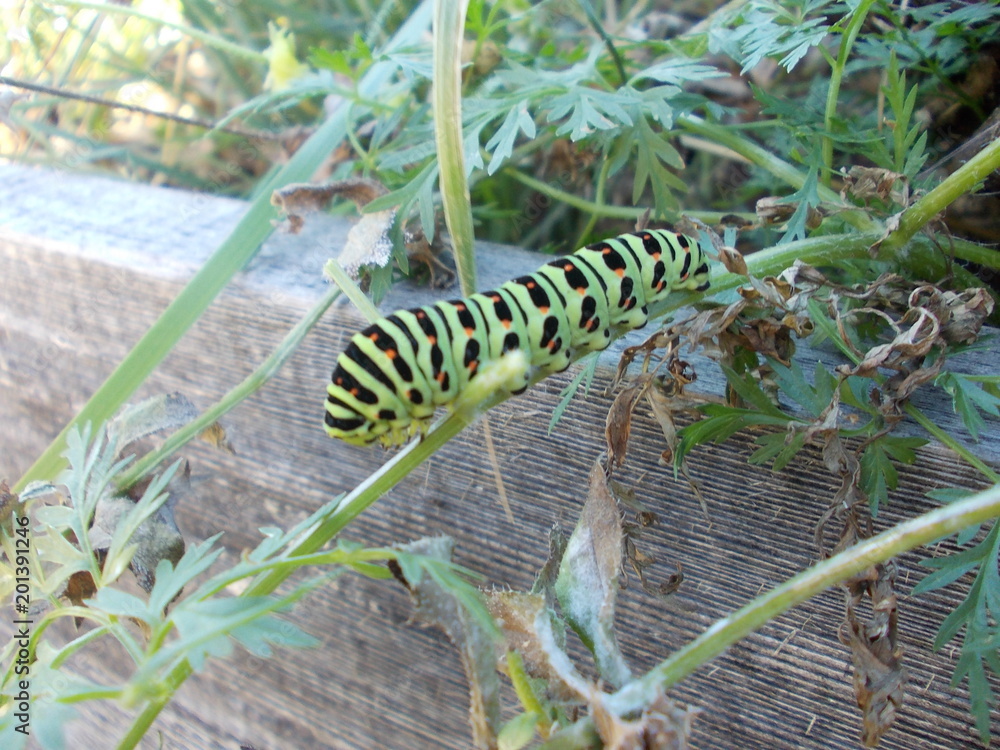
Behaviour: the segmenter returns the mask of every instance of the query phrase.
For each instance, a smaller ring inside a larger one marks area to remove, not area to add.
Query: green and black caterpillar
[[[578,354],[606,348],[615,332],[640,328],[648,321],[648,305],[664,298],[674,289],[703,290],[709,287],[709,266],[697,240],[666,230],[644,230],[594,243],[548,263],[534,273],[508,281],[496,289],[460,299],[395,312],[354,335],[337,361],[327,395],[325,422],[328,434],[354,444],[402,442],[425,426],[438,406],[452,404],[476,375],[509,351],[523,351],[529,367],[510,384],[511,393],[521,393],[534,378],[565,370]]]

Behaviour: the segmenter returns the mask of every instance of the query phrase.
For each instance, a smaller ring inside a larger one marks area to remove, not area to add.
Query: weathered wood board
[[[0,167],[0,476],[16,480],[151,324],[246,209],[243,202],[5,164]],[[237,748],[242,741],[260,748],[467,748],[466,690],[457,655],[440,632],[409,624],[410,604],[398,584],[345,575],[307,600],[291,616],[323,643],[317,650],[283,651],[265,662],[240,650],[187,681],[142,746],[182,748]],[[836,486],[814,452],[779,475],[745,463],[753,441],[745,437],[694,453],[690,468],[704,488],[710,522],[685,484],[657,462],[663,438],[645,415],[637,422],[624,478],[660,520],[640,541],[660,562],[650,575],[663,579],[681,563],[686,579],[679,593],[664,602],[646,595],[634,581],[621,597],[618,618],[624,651],[637,671],[645,671],[726,614],[814,562],[812,532]],[[356,521],[345,535],[367,545],[384,545],[444,532],[456,538],[459,562],[483,573],[493,585],[527,588],[545,557],[551,524],[572,528],[586,491],[586,478],[602,447],[611,357],[590,397],[575,399],[555,432],[546,434],[551,411],[572,372],[552,378],[488,414],[515,523],[505,520],[479,426],[469,429]],[[192,490],[178,504],[179,525],[191,544],[221,531],[229,560],[257,544],[262,525],[289,526],[338,493],[351,489],[385,459],[381,450],[350,447],[327,439],[321,427],[325,385],[337,352],[363,321],[352,309],[340,305],[321,323],[274,381],[225,419],[238,454],[229,455],[198,445],[185,450],[193,469]],[[674,698],[703,708],[693,740],[698,748],[857,748],[859,718],[852,702],[850,657],[835,635],[843,615],[841,594],[829,592],[780,618],[736,646],[674,690]],[[138,397],[177,390],[205,408],[256,367],[320,294],[322,262],[339,251],[349,223],[315,216],[301,236],[276,235],[155,372]],[[942,617],[961,600],[962,586],[918,598],[907,595],[924,573],[921,550],[900,560],[902,643],[909,675],[905,708],[882,748],[978,748],[964,685],[949,687],[956,649],[934,653],[930,646]],[[932,507],[923,492],[935,486],[983,486],[948,450],[931,445],[905,470],[892,507],[878,518],[879,529]],[[128,726],[129,713],[116,707],[83,704],[71,747],[104,747]],[[537,266],[539,257],[509,248],[485,247],[484,286]],[[97,681],[113,680],[127,660],[119,650],[91,651],[73,667]],[[997,466],[996,424],[977,450]],[[698,360],[699,388],[719,387],[710,365]],[[396,292],[389,306],[420,303],[419,291]],[[968,364],[996,372],[1000,359],[995,351]],[[941,424],[953,419],[948,404],[926,404]]]

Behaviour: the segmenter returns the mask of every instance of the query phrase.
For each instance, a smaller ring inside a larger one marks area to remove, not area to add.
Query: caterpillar
[[[511,393],[521,393],[534,378],[565,370],[578,354],[607,348],[615,332],[640,328],[648,322],[648,304],[663,299],[674,289],[705,290],[709,285],[709,266],[697,240],[671,231],[649,229],[597,242],[545,264],[536,272],[513,279],[492,290],[459,299],[396,312],[382,318],[354,336],[338,358],[326,400],[325,426],[329,435],[354,444],[398,444],[425,428],[437,407],[452,404],[467,385],[487,365],[513,350],[524,351],[529,365],[511,386]]]

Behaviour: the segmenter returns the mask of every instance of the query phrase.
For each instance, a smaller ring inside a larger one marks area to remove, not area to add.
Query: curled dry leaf
[[[758,200],[755,207],[755,211],[759,222],[766,226],[785,223],[792,218],[799,206],[798,201],[789,201],[783,198],[775,196],[768,196]],[[821,224],[823,217],[822,211],[815,207],[809,207],[806,226],[811,229],[815,229]]]
[[[199,438],[213,447],[223,451],[232,455],[236,455],[236,451],[232,444],[224,427],[216,421],[199,434]]]
[[[994,308],[994,300],[987,290],[982,288],[970,288],[960,292],[944,291],[930,285],[925,285],[913,290],[908,300],[910,307],[919,307],[927,309],[941,323],[940,336],[949,343],[970,343],[976,340],[985,321],[992,313]]]
[[[894,721],[903,702],[906,671],[902,665],[902,650],[898,645],[898,614],[895,590],[896,568],[893,561],[875,566],[845,585],[846,605],[845,619],[840,631],[841,641],[850,648],[854,671],[853,681],[856,699],[863,716],[862,742],[867,747],[875,747]],[[859,616],[860,603],[869,597],[872,613],[871,618],[866,624]]]
[[[199,413],[197,407],[181,392],[172,392],[167,394],[160,394],[128,406],[118,415],[109,422],[107,429],[108,438],[119,453],[137,441],[161,431],[177,429],[196,418]]]
[[[156,568],[160,561],[165,559],[176,565],[185,552],[185,541],[175,521],[174,510],[181,496],[189,490],[190,468],[186,461],[182,475],[173,479],[168,487],[171,496],[158,510],[140,524],[129,539],[129,543],[136,546],[128,567],[141,587],[148,593],[154,585]],[[135,499],[125,496],[104,496],[97,502],[93,522],[89,531],[89,539],[92,547],[103,561],[118,527],[125,517],[135,506]],[[148,481],[131,488],[130,495],[140,497]]]
[[[685,750],[689,747],[690,735],[694,719],[702,709],[686,707],[673,701],[662,693],[647,706],[638,720],[624,719],[607,710],[601,701],[594,701],[591,709],[596,728],[606,750]]]
[[[724,246],[719,249],[719,258],[726,270],[732,273],[745,276],[748,275],[748,268],[744,257],[739,251],[732,247]]]
[[[608,473],[612,472],[623,465],[625,461],[634,408],[648,387],[652,379],[652,375],[646,374],[637,378],[635,382],[624,389],[617,395],[606,418],[605,433],[608,455]]]
[[[304,183],[292,183],[272,193],[271,202],[285,214],[288,231],[294,234],[299,232],[304,224],[306,214],[327,209],[334,198],[345,198],[353,201],[360,210],[374,199],[387,194],[387,189],[377,181],[365,178],[353,178],[320,185]],[[396,207],[363,214],[361,220],[350,229],[344,248],[338,260],[346,272],[354,278],[358,277],[359,270],[363,265],[385,266],[391,258],[392,244],[389,235],[396,213]]]
[[[884,201],[891,199],[901,205],[907,205],[909,194],[908,183],[905,176],[887,169],[858,166],[852,166],[850,171],[843,175],[844,185],[843,198],[847,193],[865,202],[873,198],[878,198]]]

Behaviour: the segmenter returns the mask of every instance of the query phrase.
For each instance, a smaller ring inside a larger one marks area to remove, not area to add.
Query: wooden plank
[[[225,236],[245,206],[236,201],[7,165],[0,170],[0,476],[18,477],[178,292],[183,281]],[[190,679],[154,726],[169,747],[233,748],[242,740],[261,748],[467,747],[466,690],[457,657],[440,632],[408,624],[410,605],[397,584],[343,576],[294,610],[295,622],[322,641],[320,648],[261,661],[242,651]],[[814,451],[780,475],[746,464],[750,438],[698,450],[691,458],[691,471],[704,487],[710,522],[686,486],[656,462],[663,443],[653,422],[645,415],[636,423],[628,465],[621,478],[659,519],[639,543],[660,561],[651,575],[662,580],[682,563],[686,580],[679,594],[664,601],[649,597],[633,580],[620,599],[619,623],[624,650],[637,672],[646,670],[729,612],[813,562],[812,531],[836,486]],[[574,400],[554,434],[546,435],[549,415],[571,373],[551,378],[488,415],[515,521],[505,521],[479,427],[471,428],[356,521],[345,536],[368,545],[383,545],[443,532],[456,538],[459,562],[485,574],[493,585],[527,588],[544,560],[550,525],[574,526],[590,467],[602,450],[609,366],[604,366],[590,398]],[[179,525],[191,543],[221,531],[228,561],[257,544],[261,525],[289,526],[332,497],[353,487],[385,459],[381,450],[350,447],[326,438],[321,428],[324,387],[342,342],[363,323],[349,307],[339,307],[321,323],[275,380],[226,419],[238,455],[225,455],[197,445],[185,450],[193,468],[192,490],[179,501]],[[703,708],[692,742],[699,748],[840,748],[856,746],[859,723],[851,692],[849,655],[836,637],[843,613],[840,593],[830,592],[774,621],[680,685],[672,696]],[[140,396],[180,390],[204,408],[254,368],[319,295],[321,263],[339,249],[349,223],[315,216],[300,237],[276,235],[149,380]],[[968,714],[965,686],[948,686],[956,651],[929,648],[940,621],[959,601],[960,587],[914,599],[907,592],[924,574],[919,551],[900,560],[902,642],[910,675],[905,708],[882,748],[978,747]],[[878,521],[879,529],[931,508],[923,493],[932,486],[983,486],[948,450],[932,444],[902,476],[902,487]],[[130,714],[116,706],[81,704],[73,745],[103,746],[126,727]],[[520,250],[484,246],[483,284],[489,286],[538,265],[539,257]],[[119,650],[90,651],[73,667],[99,681],[113,681],[126,661]],[[972,356],[968,366],[996,372],[996,351]],[[976,448],[997,466],[996,429]],[[717,387],[710,365],[698,361],[699,387]],[[417,305],[421,294],[402,289],[388,305]],[[950,406],[937,403],[934,421],[953,425]],[[74,638],[70,622],[53,631]]]

